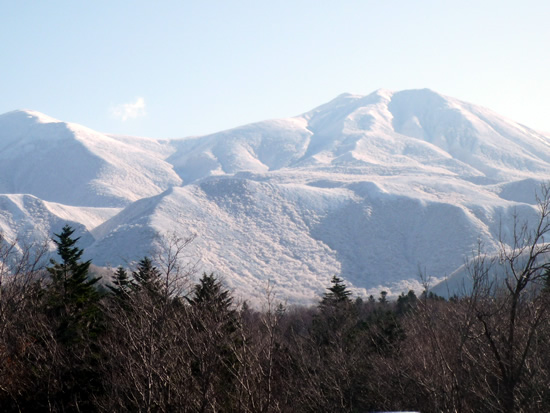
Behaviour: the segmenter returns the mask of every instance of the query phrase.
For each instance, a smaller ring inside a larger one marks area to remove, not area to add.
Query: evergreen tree
[[[127,296],[130,292],[134,284],[133,284],[128,275],[125,269],[121,266],[119,266],[114,274],[112,278],[112,285],[107,286],[110,291],[116,296],[121,298]]]
[[[138,264],[136,271],[132,272],[132,275],[135,283],[133,288],[140,290],[144,290],[154,295],[161,295],[163,287],[162,287],[160,271],[154,266],[152,261],[148,257],[144,257]]]
[[[96,329],[99,325],[100,312],[99,305],[100,296],[95,285],[101,277],[93,278],[88,278],[91,261],[80,262],[83,251],[75,245],[81,238],[71,238],[75,230],[65,224],[60,234],[53,234],[58,238],[53,240],[57,247],[57,252],[61,259],[61,263],[50,259],[51,266],[47,268],[51,278],[51,283],[47,292],[47,312],[59,321],[57,334],[61,341],[67,343],[84,339],[87,334],[93,334],[97,333]]]
[[[403,315],[411,311],[414,307],[418,299],[417,299],[416,295],[413,290],[409,290],[408,294],[406,295],[403,293],[398,297],[397,302],[397,309],[396,311],[398,315]]]
[[[100,334],[105,331],[104,314],[100,305],[100,295],[95,286],[101,277],[89,278],[90,261],[81,262],[83,251],[75,245],[80,238],[73,238],[74,229],[65,224],[60,234],[55,234],[54,242],[57,246],[57,253],[62,261],[50,260],[51,266],[46,268],[52,280],[44,292],[45,313],[53,335],[42,335],[40,342],[53,358],[48,375],[47,390],[37,397],[36,405],[39,411],[47,407],[53,411],[92,411],[93,400],[101,392],[102,378],[96,367],[98,361],[102,356],[98,342]],[[39,399],[47,395],[47,400]]]
[[[319,312],[314,319],[313,328],[313,334],[321,345],[327,345],[333,343],[336,336],[349,338],[353,335],[357,322],[357,308],[350,298],[351,293],[346,286],[341,278],[333,276],[331,280],[331,286],[328,287],[319,305]]]
[[[229,290],[224,289],[222,284],[212,272],[210,275],[204,273],[198,284],[195,285],[193,297],[188,300],[192,306],[199,307],[207,310],[208,312],[219,316],[215,318],[223,317],[234,318],[235,316],[235,311],[230,308],[234,302]]]
[[[234,392],[234,372],[230,366],[235,366],[237,362],[235,351],[241,345],[237,332],[238,324],[236,311],[232,308],[233,300],[229,292],[212,272],[209,276],[205,272],[194,288],[192,297],[188,299],[192,316],[191,325],[193,330],[196,350],[191,359],[191,372],[198,391],[198,403],[196,407],[196,411],[206,411],[208,405],[219,405],[218,411],[236,411],[235,407],[231,405],[231,399]]]
[[[280,302],[277,306],[276,311],[277,318],[280,319],[285,316],[285,314],[287,310],[285,306],[281,303]]]
[[[331,306],[338,305],[346,305],[351,303],[350,297],[351,293],[346,286],[341,278],[340,278],[335,275],[331,280],[331,287],[327,288],[328,292],[325,293],[322,299],[321,303],[321,307]]]

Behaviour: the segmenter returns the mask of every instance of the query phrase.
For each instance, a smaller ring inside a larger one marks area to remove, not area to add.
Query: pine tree
[[[112,278],[112,285],[107,286],[112,293],[117,297],[122,298],[127,296],[130,292],[134,284],[130,279],[125,269],[121,266],[119,266],[114,274]]]
[[[328,345],[334,341],[334,337],[339,336],[345,331],[344,335],[347,336],[351,335],[357,322],[357,309],[350,298],[351,293],[346,286],[341,278],[333,276],[331,280],[331,286],[328,287],[319,305],[319,312],[314,319],[313,328],[313,334],[321,345]]]
[[[151,293],[160,294],[162,290],[161,282],[160,277],[161,275],[159,270],[154,266],[152,261],[148,257],[144,257],[138,264],[137,270],[131,273],[135,282],[135,286],[138,290],[143,289]]]
[[[224,289],[222,284],[212,272],[210,275],[204,273],[199,282],[194,288],[194,296],[188,301],[193,305],[214,306],[216,310],[228,311],[232,304],[233,299],[232,298],[229,291]]]
[[[100,305],[100,295],[95,286],[101,277],[89,278],[90,261],[81,262],[83,251],[75,245],[80,238],[72,238],[74,230],[66,224],[60,234],[54,234],[57,239],[53,239],[60,257],[60,263],[51,258],[51,266],[47,268],[51,281],[44,291],[44,309],[53,334],[41,337],[41,343],[54,357],[48,377],[47,401],[36,400],[38,410],[48,407],[51,411],[92,411],[93,400],[101,390],[101,376],[95,367],[98,359],[102,357],[98,339],[100,334],[105,331],[104,314]],[[50,388],[51,383],[56,384]]]
[[[397,309],[396,311],[398,315],[403,315],[410,312],[414,307],[418,299],[417,299],[416,295],[413,290],[409,290],[408,294],[406,295],[403,293],[398,297],[397,302]]]
[[[229,290],[223,288],[222,282],[212,273],[209,275],[205,272],[194,288],[193,297],[188,299],[188,302],[194,307],[202,312],[204,316],[221,323],[225,324],[225,328],[229,331],[235,330],[235,324],[237,319],[236,312],[232,307],[233,303],[233,299]]]
[[[84,251],[76,246],[80,238],[71,238],[75,230],[65,224],[60,234],[53,234],[58,238],[52,240],[57,246],[57,252],[61,259],[61,263],[50,259],[51,266],[47,268],[51,278],[51,283],[47,292],[47,312],[59,321],[58,336],[61,341],[67,343],[84,339],[87,334],[95,334],[100,316],[99,302],[100,296],[95,285],[101,278],[88,278],[91,260],[83,262],[79,261]]]
[[[220,411],[232,411],[236,410],[230,405],[231,396],[234,392],[234,375],[230,367],[236,365],[235,348],[239,347],[239,338],[236,334],[238,326],[237,314],[233,307],[233,300],[230,293],[216,277],[213,273],[209,275],[205,272],[194,288],[193,296],[187,299],[189,303],[192,316],[191,324],[194,334],[195,346],[196,350],[191,360],[191,371],[199,393],[197,411],[206,411],[208,405],[218,404]],[[214,395],[213,388],[217,389]]]
[[[320,305],[322,307],[338,305],[346,305],[351,302],[350,297],[351,293],[346,286],[341,278],[340,278],[335,275],[331,280],[331,287],[327,288],[328,292],[325,293],[323,297]]]

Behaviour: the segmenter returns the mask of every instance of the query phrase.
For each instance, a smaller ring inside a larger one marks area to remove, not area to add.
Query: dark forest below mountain
[[[204,274],[193,284],[191,268],[180,263],[192,239],[171,238],[162,255],[154,261],[145,256],[131,272],[119,266],[106,288],[89,271],[91,261],[84,261],[72,228],[66,225],[54,238],[60,261],[52,260],[46,268],[41,264],[45,250],[30,245],[17,260],[12,259],[16,243],[0,243],[0,405],[3,411],[47,411],[232,412],[353,412],[412,409],[424,412],[523,411],[542,411],[550,407],[550,356],[546,346],[550,339],[549,264],[542,259],[550,249],[543,241],[550,230],[550,191],[545,187],[539,204],[540,222],[533,231],[519,229],[512,248],[504,246],[499,258],[508,264],[511,275],[503,283],[491,277],[489,259],[480,253],[471,265],[472,290],[463,296],[445,300],[427,291],[418,298],[412,290],[390,303],[383,291],[379,297],[353,297],[343,280],[335,275],[316,306],[286,306],[275,299],[273,287],[267,284],[261,309],[251,308],[246,302],[236,303],[231,293],[214,274]]]

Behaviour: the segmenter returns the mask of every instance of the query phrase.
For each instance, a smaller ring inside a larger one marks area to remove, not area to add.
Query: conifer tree
[[[144,257],[138,264],[137,270],[132,272],[135,288],[139,290],[144,290],[154,295],[162,295],[161,274],[158,269],[148,257]]]
[[[233,299],[229,290],[225,289],[221,281],[212,273],[211,274],[203,273],[203,275],[195,286],[193,296],[187,300],[196,310],[202,313],[202,317],[221,324],[226,332],[232,332],[236,329],[237,315],[236,311],[232,308],[233,304]]]
[[[57,246],[57,253],[62,261],[50,260],[51,266],[46,268],[52,280],[44,292],[45,313],[53,335],[41,335],[41,343],[53,358],[48,375],[47,390],[36,401],[39,410],[48,406],[51,411],[92,411],[93,400],[101,390],[101,375],[95,368],[96,360],[101,357],[101,350],[98,343],[99,336],[105,329],[104,314],[100,305],[100,295],[95,285],[101,277],[89,278],[90,261],[81,261],[83,250],[75,246],[80,238],[73,238],[74,229],[66,224],[59,234],[55,234],[54,242]],[[47,401],[39,399],[47,395]]]
[[[398,297],[397,302],[397,309],[396,311],[398,315],[403,315],[411,311],[414,307],[417,301],[417,297],[413,290],[409,290],[408,294],[406,295],[403,293]]]
[[[107,286],[112,293],[117,297],[121,298],[127,296],[130,292],[134,284],[133,284],[128,275],[125,269],[121,266],[119,266],[114,274],[112,278],[112,285]]]
[[[212,273],[209,275],[204,273],[199,282],[194,288],[194,295],[189,301],[191,305],[209,308],[214,312],[229,313],[233,300],[230,294],[229,290],[225,290],[220,280]]]
[[[65,224],[60,234],[53,234],[58,238],[52,240],[57,246],[57,252],[61,259],[61,263],[50,259],[51,266],[47,268],[51,278],[51,283],[47,293],[47,311],[59,321],[58,333],[61,340],[66,343],[83,339],[86,334],[96,332],[94,327],[98,327],[99,309],[99,302],[100,296],[95,286],[101,277],[88,278],[91,261],[80,262],[81,257],[84,251],[76,246],[80,238],[71,238],[75,230]]]
[[[219,411],[235,411],[234,407],[230,405],[231,395],[234,389],[233,385],[234,375],[230,367],[236,365],[235,348],[239,346],[236,334],[238,325],[236,311],[232,308],[233,300],[230,293],[216,277],[213,273],[209,275],[205,272],[194,288],[193,296],[188,299],[192,316],[191,326],[193,330],[196,350],[191,360],[191,369],[199,394],[198,398],[197,411],[206,411],[209,405],[220,405]]]
[[[335,275],[331,280],[331,287],[327,288],[328,292],[325,293],[322,299],[321,303],[321,307],[331,306],[344,304],[348,304],[351,302],[349,296],[350,298],[351,293],[346,286],[341,278],[340,278]]]
[[[351,293],[348,289],[343,280],[337,276],[333,276],[331,280],[331,286],[328,287],[319,305],[319,312],[315,318],[313,327],[314,333],[320,343],[329,344],[333,339],[333,334],[339,335],[341,331],[351,332],[355,326],[357,321],[357,308],[353,304],[350,298]]]

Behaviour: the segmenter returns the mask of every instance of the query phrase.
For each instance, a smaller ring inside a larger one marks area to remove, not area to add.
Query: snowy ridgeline
[[[96,265],[126,265],[158,250],[160,236],[197,234],[188,254],[200,270],[220,274],[237,296],[260,298],[269,280],[280,298],[293,302],[315,300],[324,290],[333,274],[339,274],[360,294],[378,294],[382,288],[394,295],[420,286],[419,270],[439,279],[459,268],[481,240],[488,253],[495,252],[498,235],[510,233],[514,211],[529,221],[536,219],[535,192],[541,183],[550,179],[550,138],[479,107],[426,90],[395,92],[380,90],[368,96],[345,95],[295,118],[265,121],[206,136],[171,140],[105,135],[79,125],[61,122],[34,111],[15,111],[0,116],[0,230],[9,239],[47,238],[68,222],[82,235],[81,246]]]

